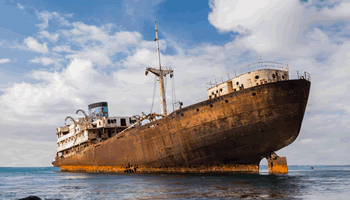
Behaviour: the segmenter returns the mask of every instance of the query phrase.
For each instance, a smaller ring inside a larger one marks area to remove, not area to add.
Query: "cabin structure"
[[[56,129],[57,141],[58,148],[57,155],[62,156],[69,154],[85,147],[108,139],[112,137],[121,132],[132,125],[136,127],[142,124],[134,124],[138,121],[133,117],[108,117],[104,116],[100,118],[82,118],[74,119],[70,117],[69,118],[73,119],[73,123]]]
[[[216,82],[213,87],[210,83],[210,88],[207,89],[207,95],[208,99],[212,99],[230,93],[257,86],[278,81],[289,80],[289,70],[287,66],[282,68],[282,70],[278,69],[261,69],[253,71],[250,71],[218,84]]]

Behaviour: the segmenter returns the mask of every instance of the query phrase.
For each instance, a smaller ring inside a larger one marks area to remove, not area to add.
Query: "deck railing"
[[[298,80],[299,79],[304,79],[310,81],[311,81],[311,77],[309,73],[305,71],[297,71]]]
[[[220,78],[215,79],[213,82],[207,83],[208,86],[209,84],[209,88],[215,87],[216,86],[233,78],[235,78],[243,74],[254,71],[262,69],[274,69],[278,70],[289,71],[289,69],[288,65],[281,63],[274,62],[268,61],[260,61],[255,63],[249,64],[243,67],[235,69],[233,72],[229,73],[227,73],[228,78],[227,79],[222,77]]]

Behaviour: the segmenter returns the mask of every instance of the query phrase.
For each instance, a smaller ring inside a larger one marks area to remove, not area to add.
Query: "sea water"
[[[179,175],[177,174],[104,174],[82,173],[60,172],[59,168],[50,167],[28,168],[0,168],[0,199],[6,200],[11,199],[17,199],[32,196],[36,196],[42,199],[138,199],[248,199],[350,199],[350,166],[314,166],[314,170],[309,166],[289,166],[289,173],[285,175],[269,175],[267,166],[260,167],[260,174],[240,174],[218,175],[194,174]]]

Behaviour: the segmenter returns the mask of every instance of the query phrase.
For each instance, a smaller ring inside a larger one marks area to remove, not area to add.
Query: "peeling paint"
[[[61,170],[95,172],[108,172],[130,170],[130,166],[137,166],[137,173],[150,173],[154,172],[169,173],[181,173],[189,171],[191,173],[201,173],[218,171],[223,173],[230,172],[257,172],[259,163],[262,158],[269,156],[271,152],[277,151],[293,142],[298,136],[303,118],[309,94],[310,82],[304,79],[274,82],[249,88],[204,101],[178,110],[161,119],[152,122],[126,131],[97,144],[91,144],[77,153],[73,152],[65,157],[59,157],[53,162],[54,166],[61,166]],[[276,165],[276,171],[284,172],[283,165],[281,169]],[[192,166],[203,166],[198,168]]]

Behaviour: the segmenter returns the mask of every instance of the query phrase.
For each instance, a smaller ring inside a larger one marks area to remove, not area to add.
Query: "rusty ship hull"
[[[129,172],[144,173],[208,173],[212,172],[229,173],[235,172],[258,173],[260,160],[267,157],[273,152],[285,147],[293,142],[299,134],[308,99],[310,87],[310,81],[303,79],[274,82],[242,90],[200,102],[196,104],[177,110],[163,118],[145,125],[137,127],[117,135],[105,141],[81,149],[66,157],[57,157],[53,163],[57,167],[61,167],[61,171],[69,171],[121,173]]]

